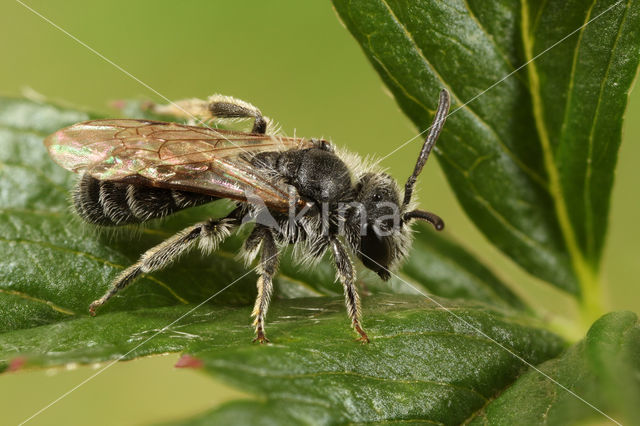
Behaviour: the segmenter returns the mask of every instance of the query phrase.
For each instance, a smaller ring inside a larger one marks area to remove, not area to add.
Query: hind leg
[[[153,105],[152,110],[158,114],[175,116],[176,117],[205,123],[215,119],[236,118],[254,118],[254,123],[252,129],[252,133],[261,134],[266,134],[270,121],[268,118],[264,117],[259,109],[253,105],[245,101],[233,97],[217,94],[210,96],[207,100],[195,99],[180,100],[167,105]]]
[[[183,254],[188,252],[197,242],[203,251],[209,251],[215,249],[220,242],[229,235],[233,227],[237,225],[237,219],[226,219],[212,219],[195,225],[185,229],[156,246],[146,251],[136,263],[120,273],[112,283],[110,289],[100,298],[91,303],[89,311],[93,317],[96,313],[96,309],[105,304],[110,298],[133,282],[139,275],[159,270],[167,266],[176,260]]]

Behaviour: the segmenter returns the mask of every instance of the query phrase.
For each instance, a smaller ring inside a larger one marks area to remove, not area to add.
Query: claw
[[[357,341],[361,342],[362,344],[366,344],[370,343],[370,340],[366,334],[363,336],[359,336],[361,337],[354,339]]]
[[[100,300],[97,300],[93,302],[92,302],[89,307],[89,312],[92,317],[94,317],[96,314],[96,310],[102,303],[101,304]]]
[[[361,336],[355,340],[359,341],[364,344],[370,343],[370,340],[367,335],[366,332],[362,329],[358,323],[357,322],[354,326],[356,330],[360,335]]]
[[[268,340],[262,331],[258,331],[258,335],[254,340],[253,338],[253,343],[259,342],[257,343],[263,344],[270,343],[269,338]]]

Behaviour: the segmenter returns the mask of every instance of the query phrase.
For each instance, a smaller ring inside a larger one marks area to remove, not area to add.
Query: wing
[[[247,196],[259,197],[267,207],[288,212],[290,200],[287,185],[251,165],[248,159],[256,153],[316,147],[318,142],[305,139],[246,133],[184,125],[177,123],[127,119],[112,120],[96,120],[79,123],[60,130],[46,138],[44,142],[51,156],[59,165],[73,172],[84,172],[100,180],[125,181],[158,187],[183,190],[243,201],[247,201]]]

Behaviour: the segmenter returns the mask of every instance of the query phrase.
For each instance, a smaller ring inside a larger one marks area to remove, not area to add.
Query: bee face
[[[406,240],[405,231],[402,226],[400,197],[397,184],[393,178],[385,173],[369,173],[362,177],[356,188],[356,200],[362,207],[361,220],[359,256],[364,266],[376,272],[382,279],[387,280],[390,276],[389,270],[391,266],[404,253],[402,241]]]
[[[395,181],[392,177],[385,173],[366,173],[360,180],[356,187],[356,202],[361,206],[363,211],[362,224],[366,224],[367,228],[375,229],[377,233],[382,235],[387,234],[392,231],[394,226],[399,226],[400,222],[400,198],[398,188]]]

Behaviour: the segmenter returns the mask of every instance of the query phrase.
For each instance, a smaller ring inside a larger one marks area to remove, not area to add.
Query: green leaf
[[[441,87],[452,93],[453,109],[437,147],[440,163],[463,208],[487,238],[527,271],[573,294],[587,298],[586,305],[597,304],[593,293],[606,230],[610,194],[627,96],[638,66],[640,39],[640,1],[521,1],[333,0],[335,8],[405,112],[421,130],[430,123]],[[517,72],[518,67],[533,60],[523,72]]]
[[[593,324],[585,339],[567,350],[561,357],[546,362],[539,366],[540,370],[553,378],[581,397],[583,401],[543,377],[539,372],[528,371],[500,396],[474,415],[473,424],[511,424],[565,424],[589,420],[607,420],[593,406],[615,420],[624,424],[635,424],[640,416],[638,405],[640,398],[640,326],[636,314],[629,312],[614,312],[604,316]]]
[[[88,315],[88,304],[104,293],[117,273],[137,260],[142,253],[184,227],[211,216],[218,217],[229,211],[230,205],[220,202],[181,212],[165,220],[140,229],[128,226],[105,232],[82,224],[70,211],[68,200],[75,176],[56,165],[49,157],[42,143],[44,136],[64,126],[91,118],[87,113],[19,99],[0,99],[0,254],[7,260],[0,265],[0,331],[22,329]],[[255,295],[256,276],[235,258],[250,228],[243,228],[208,258],[194,252],[166,270],[142,278],[103,308],[100,313],[200,302],[240,277],[238,282],[212,300],[219,306],[230,304],[251,304]],[[430,292],[505,306],[522,307],[521,303],[502,282],[481,266],[471,267],[472,257],[454,244],[433,257],[444,261],[442,266],[427,260],[420,276],[410,271],[430,252],[440,250],[441,238],[421,231],[416,242],[423,248],[411,257],[406,278],[417,290],[398,280],[388,286],[372,274],[363,274],[361,281],[368,292]],[[285,256],[276,279],[276,297],[303,297],[342,294],[342,289],[328,260],[309,270],[299,269],[289,256]]]
[[[192,305],[109,313],[93,318],[81,318],[41,327],[4,333],[0,337],[0,358],[8,363],[17,356],[26,365],[52,366],[74,362],[89,363],[109,360],[126,354],[125,359],[148,354],[184,350],[191,355],[188,365],[202,363],[205,371],[254,394],[262,402],[249,404],[237,403],[207,416],[211,422],[225,415],[265,416],[267,422],[290,417],[300,422],[301,416],[310,415],[327,423],[419,419],[448,423],[458,423],[485,405],[490,398],[510,384],[527,366],[491,340],[496,340],[531,363],[537,364],[558,354],[564,345],[557,336],[535,327],[531,320],[479,304],[440,302],[440,306],[416,295],[377,295],[364,299],[364,310],[369,313],[364,323],[373,341],[368,345],[358,344],[345,316],[342,297],[277,300],[271,310],[268,331],[273,345],[257,345],[249,343],[254,332],[247,322],[250,307],[235,308],[206,305],[168,327],[164,327],[190,310]]]
[[[525,305],[509,288],[505,283],[475,257],[460,245],[445,234],[435,231],[430,226],[418,224],[415,228],[417,232],[410,257],[403,266],[400,273],[404,280],[408,280],[419,283],[429,283],[427,287],[430,292],[442,297],[481,301],[486,303],[498,305],[497,301],[503,301],[507,305],[521,309],[525,309]],[[392,286],[400,280],[394,277],[390,280]],[[399,282],[398,286],[408,286],[403,282]]]

